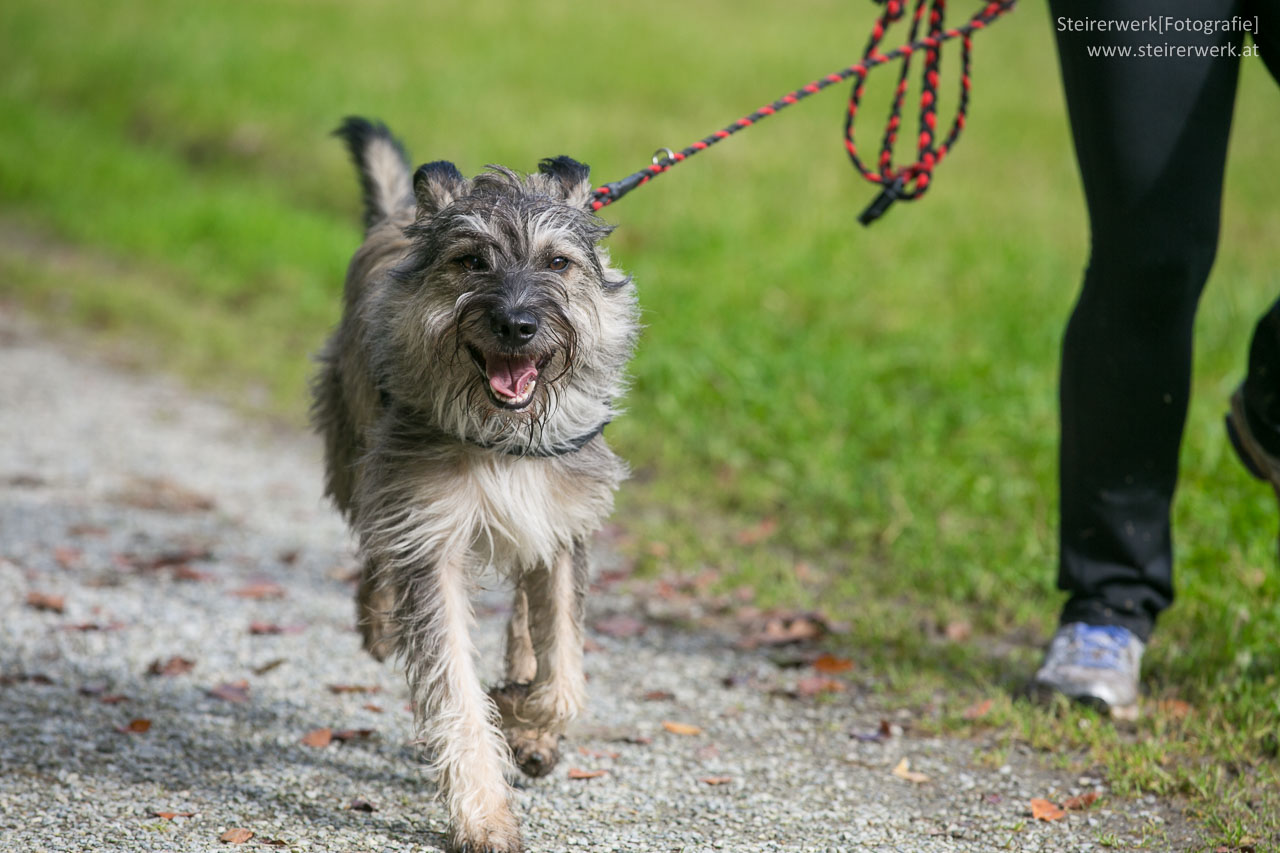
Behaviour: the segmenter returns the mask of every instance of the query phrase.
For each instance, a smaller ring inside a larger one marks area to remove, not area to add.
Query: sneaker
[[[1254,435],[1246,418],[1242,391],[1238,388],[1231,399],[1229,412],[1226,417],[1226,428],[1233,447],[1242,463],[1250,473],[1258,479],[1270,483],[1280,496],[1280,459],[1265,450]]]
[[[1107,713],[1117,719],[1136,719],[1138,706],[1138,681],[1142,656],[1146,645],[1131,632],[1121,626],[1099,626],[1076,622],[1062,625],[1053,637],[1043,664],[1033,679],[1034,692],[1043,700],[1059,694]]]

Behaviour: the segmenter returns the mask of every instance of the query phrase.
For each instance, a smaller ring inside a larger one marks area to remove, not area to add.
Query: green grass
[[[611,440],[637,471],[618,508],[636,559],[651,571],[718,569],[726,586],[753,585],[765,603],[821,607],[855,625],[847,643],[894,701],[943,702],[939,728],[966,731],[957,713],[976,697],[1013,691],[1055,622],[1056,376],[1059,341],[1087,253],[1083,214],[1046,12],[1030,3],[977,39],[970,126],[924,202],[898,206],[870,230],[854,221],[874,192],[849,170],[839,139],[843,97],[829,91],[704,154],[605,212],[620,225],[611,246],[640,284],[646,324],[627,415],[610,428]],[[72,2],[13,0],[0,9],[0,297],[124,345],[133,356],[234,394],[247,404],[301,421],[309,359],[336,318],[344,265],[359,239],[356,183],[330,130],[349,112],[387,119],[421,160],[451,158],[467,173],[495,161],[529,169],[541,157],[567,152],[592,164],[599,181],[630,174],[659,146],[680,147],[801,83],[854,59],[876,8],[867,2],[812,2],[784,11],[762,0],[619,4],[471,2]],[[1152,706],[1136,730],[1081,724],[1082,712],[1005,703],[994,724],[1065,762],[1102,768],[1119,791],[1181,795],[1205,829],[1205,845],[1279,837],[1280,579],[1275,568],[1275,500],[1239,469],[1221,436],[1220,411],[1241,373],[1250,324],[1280,289],[1280,176],[1274,168],[1274,90],[1259,61],[1246,59],[1228,177],[1222,251],[1199,318],[1195,383],[1176,516],[1179,602],[1162,621],[1145,668],[1152,695],[1190,701],[1194,712],[1176,721]],[[974,626],[973,642],[947,645],[936,628],[958,620]],[[740,531],[774,518],[778,531],[760,544],[741,545]],[[861,139],[876,138],[883,91],[862,112]]]

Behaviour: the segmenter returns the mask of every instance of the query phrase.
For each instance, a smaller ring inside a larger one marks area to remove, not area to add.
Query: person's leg
[[[1215,254],[1227,141],[1237,80],[1238,58],[1091,57],[1090,45],[1127,46],[1135,51],[1147,44],[1239,45],[1240,33],[1173,34],[1058,31],[1057,41],[1074,141],[1088,207],[1092,248],[1083,286],[1064,338],[1060,393],[1062,436],[1060,459],[1061,514],[1059,587],[1070,592],[1062,622],[1123,627],[1145,642],[1157,616],[1172,601],[1172,545],[1169,512],[1177,477],[1178,454],[1189,393],[1194,313]],[[1236,0],[1053,0],[1053,21],[1161,16],[1226,19],[1239,10]]]
[[[1260,319],[1254,330],[1248,356],[1247,374],[1239,393],[1239,406],[1247,423],[1247,429],[1258,450],[1276,459],[1280,459],[1280,299]],[[1259,30],[1254,39],[1273,78],[1280,82],[1280,9],[1280,0],[1245,0],[1245,15],[1256,15],[1260,21]]]

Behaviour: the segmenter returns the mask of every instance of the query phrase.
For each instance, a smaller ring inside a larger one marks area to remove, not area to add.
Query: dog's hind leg
[[[518,582],[513,598],[512,615],[508,624],[505,652],[506,679],[509,684],[529,684],[536,676],[537,662],[530,633],[528,616],[529,612],[528,597],[522,583]]]
[[[443,560],[428,571],[417,571],[401,588],[396,607],[396,641],[407,664],[418,740],[427,747],[449,815],[454,849],[471,853],[513,853],[522,849],[518,825],[509,805],[510,789],[504,777],[509,764],[507,748],[496,724],[494,708],[482,688],[475,667],[476,651],[470,636],[473,617],[461,560]]]
[[[528,597],[522,576],[518,579],[513,599],[512,615],[508,624],[506,644],[506,682],[490,691],[490,698],[494,701],[502,719],[502,728],[516,763],[525,774],[535,777],[544,776],[554,768],[558,759],[558,734],[538,730],[525,716],[523,708],[528,696],[530,685],[537,673],[537,661],[530,632]]]
[[[549,772],[558,759],[559,740],[569,723],[585,708],[586,690],[582,664],[584,600],[587,582],[587,559],[585,545],[579,543],[560,554],[552,565],[526,572],[521,581],[521,588],[527,597],[529,634],[536,663],[536,673],[527,690],[521,685],[509,685],[494,696],[504,717],[504,727],[518,765],[529,775],[539,776]]]
[[[586,545],[579,542],[559,555],[554,564],[544,571],[530,572],[525,587],[529,600],[529,627],[537,663],[537,670],[524,711],[525,715],[537,725],[559,733],[584,709],[586,702],[586,686],[583,672],[584,608],[588,569]]]
[[[391,623],[395,601],[395,591],[380,578],[372,560],[366,560],[361,573],[356,599],[357,607],[357,623],[364,649],[379,661],[385,660],[392,650]]]

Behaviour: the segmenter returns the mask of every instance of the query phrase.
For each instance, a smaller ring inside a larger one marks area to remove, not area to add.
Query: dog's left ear
[[[544,159],[539,164],[539,172],[554,179],[565,202],[571,206],[590,209],[593,188],[590,182],[590,167],[564,155],[558,157]]]

